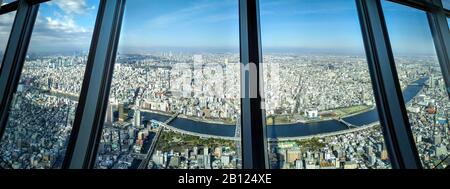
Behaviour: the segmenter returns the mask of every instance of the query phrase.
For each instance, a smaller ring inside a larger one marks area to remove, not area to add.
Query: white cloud
[[[0,50],[1,52],[1,48],[5,48],[2,46],[6,46],[7,39],[9,39],[9,33],[10,35],[12,25],[14,20],[15,14],[14,12],[13,12],[1,15],[0,16]]]
[[[40,14],[38,16],[32,36],[30,46],[30,52],[54,51],[77,50],[84,50],[88,49],[91,40],[93,29],[91,28],[86,28],[77,24],[76,20],[74,18],[75,16],[67,14],[63,15],[56,12],[51,16],[45,16],[45,17]]]
[[[67,14],[77,14],[82,15],[86,14],[91,10],[95,9],[95,6],[89,7],[88,6],[85,0],[54,0],[49,3],[50,4],[54,4],[64,11]]]
[[[63,16],[65,17],[55,19],[50,17],[46,17],[45,19],[46,23],[45,23],[48,28],[57,32],[72,33],[84,33],[88,32],[87,29],[77,25],[76,24],[73,18],[67,16]]]
[[[11,25],[13,23],[15,15],[15,12],[11,12],[6,14],[0,15],[0,26]]]
[[[31,39],[30,48],[31,51],[43,51],[47,50],[49,51],[68,50],[72,49],[79,50],[84,50],[88,48],[92,37],[93,28],[87,28],[80,25],[77,22],[75,18],[89,14],[89,12],[93,7],[89,8],[84,0],[54,0],[48,3],[52,6],[58,6],[63,11],[52,11],[50,16],[44,15],[39,11]],[[13,13],[4,14],[0,16],[0,43],[5,43],[9,36],[15,14]],[[0,49],[4,47],[0,47]]]

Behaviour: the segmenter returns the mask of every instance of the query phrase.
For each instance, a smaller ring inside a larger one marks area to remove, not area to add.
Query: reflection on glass
[[[7,126],[0,144],[0,159],[4,168],[23,169],[37,169],[60,168],[64,157],[69,135],[71,131],[83,78],[87,56],[97,11],[98,1],[94,0],[83,1],[71,0],[69,4],[74,6],[68,6],[68,0],[58,0],[41,5],[22,72],[21,77],[10,108]]]
[[[0,15],[0,68],[3,60],[4,53],[6,49],[7,44],[13,23],[14,22],[15,12],[11,12],[6,14]]]
[[[240,168],[240,149],[239,133],[240,101],[239,33],[238,0],[185,1],[181,0],[158,1],[136,0],[127,2],[124,18],[124,23],[116,61],[103,132],[97,156],[96,168],[105,169],[135,169],[139,168],[170,169],[193,169]]]
[[[364,48],[357,15],[355,1],[337,1],[333,0],[319,1],[285,1],[261,0],[261,27],[264,58],[264,69],[266,112],[269,146],[269,157],[271,167],[277,169],[382,169],[391,168],[375,105],[371,80],[364,52]]]
[[[449,98],[435,51],[433,40],[425,12],[386,1],[383,1],[383,8],[394,54],[398,76],[403,92],[409,119],[416,144],[424,168],[433,168],[439,164],[438,168],[446,167],[450,162],[439,163],[448,158],[450,148],[449,125],[449,111],[450,105]],[[412,90],[414,93],[407,93]]]

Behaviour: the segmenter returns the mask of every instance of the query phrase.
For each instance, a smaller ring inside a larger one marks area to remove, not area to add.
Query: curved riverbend
[[[269,138],[291,138],[308,136],[340,131],[350,129],[348,126],[337,120],[328,120],[319,122],[307,123],[279,124],[268,125],[267,134]],[[181,130],[207,135],[226,137],[234,137],[236,125],[220,124],[201,122],[183,118],[177,118],[169,125]],[[379,121],[377,109],[375,107],[374,109],[358,114],[343,118],[344,121],[356,127],[360,127],[373,124]],[[406,103],[410,101],[424,88],[425,84],[428,80],[428,77],[424,77],[419,79],[407,86],[403,93],[403,97]],[[171,117],[169,116],[146,112],[141,112],[143,120],[154,120],[163,122]]]

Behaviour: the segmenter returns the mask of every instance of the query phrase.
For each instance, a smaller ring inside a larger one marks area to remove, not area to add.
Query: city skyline
[[[190,91],[184,75],[185,68],[177,65],[190,60],[200,63],[201,55],[187,55],[175,54],[171,56],[176,64],[166,61],[169,54],[154,55],[123,55],[118,61],[126,64],[117,64],[111,86],[109,109],[103,131],[96,167],[117,169],[142,167],[148,164],[148,168],[239,168],[239,140],[232,142],[233,138],[238,138],[239,94],[239,67],[224,62],[222,66],[233,66],[235,71],[226,72],[226,78],[234,78],[235,85],[228,86],[222,78],[213,76],[218,73],[214,66],[205,65],[201,70],[194,70],[194,80],[203,83],[202,91]],[[275,62],[286,61],[277,71],[270,68],[270,73],[280,72],[283,91],[270,86],[277,83],[275,78],[265,77],[264,83],[269,85],[266,94],[268,136],[271,168],[323,169],[338,168],[350,169],[357,168],[390,168],[389,159],[374,107],[375,103],[371,89],[370,76],[362,57],[271,55],[267,57]],[[85,56],[56,56],[36,57],[28,61],[24,68],[16,94],[16,99],[12,105],[6,132],[0,145],[3,161],[13,168],[59,168],[75,116],[75,110],[83,76]],[[448,101],[442,75],[439,71],[438,62],[433,58],[422,59],[397,57],[399,82],[404,90],[405,99],[408,115],[424,166],[431,168],[447,155],[448,136]],[[206,97],[198,94],[214,92],[214,86],[226,86],[227,96]],[[202,58],[219,61],[228,55],[212,54]],[[178,95],[191,93],[192,97],[184,98]],[[38,145],[31,153],[26,147]],[[299,66],[298,61],[305,61],[304,65]]]

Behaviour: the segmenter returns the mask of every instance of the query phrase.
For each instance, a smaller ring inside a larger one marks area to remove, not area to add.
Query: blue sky
[[[310,52],[341,53],[363,53],[364,49],[355,2],[355,0],[261,0],[261,23],[263,47],[268,51],[280,48],[284,51],[287,49]],[[383,0],[382,3],[394,53],[403,55],[412,54],[417,54],[430,55],[435,54],[432,38],[425,13],[405,6],[392,3]]]
[[[145,52],[155,50],[186,49],[217,50],[237,50],[239,46],[238,0],[128,0],[125,13],[119,50],[127,52]],[[260,0],[262,40],[264,50],[343,53],[363,53],[363,43],[354,0]],[[54,0],[41,6],[38,18],[30,47],[31,51],[87,51],[89,47],[99,2],[98,0]],[[394,52],[405,54],[434,54],[434,49],[425,13],[402,6],[383,1],[383,5]]]
[[[238,50],[239,44],[238,0],[166,0],[162,1],[136,0],[127,1],[120,45],[122,51],[143,51],[159,49],[183,48],[208,49],[233,49]]]
[[[386,22],[394,54],[409,55],[413,54],[432,55],[436,54],[434,45],[433,40],[426,15],[423,11],[396,4],[391,2],[386,1],[382,3],[385,16]]]
[[[302,51],[309,51],[313,52],[317,51],[332,52],[363,52],[363,43],[356,10],[355,1],[351,0],[323,0],[319,1],[315,0],[261,0],[260,10],[261,12],[261,26],[263,47],[268,51],[275,49],[296,49]]]
[[[52,1],[41,4],[31,39],[29,48],[29,52],[60,52],[64,53],[71,52],[87,52],[89,49],[93,30],[98,10],[99,0],[52,0]]]

